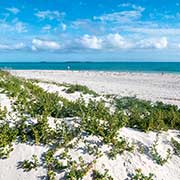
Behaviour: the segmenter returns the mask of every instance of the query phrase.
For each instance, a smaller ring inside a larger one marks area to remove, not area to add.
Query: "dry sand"
[[[10,71],[15,75],[27,78],[38,79],[49,81],[60,82],[60,83],[64,82],[69,83],[85,85],[94,90],[100,94],[117,94],[121,96],[136,96],[139,98],[154,101],[161,101],[167,103],[178,105],[180,108],[180,75],[172,74],[164,74],[142,73],[125,73],[109,72],[75,71],[66,71],[34,70],[15,70],[17,71]]]

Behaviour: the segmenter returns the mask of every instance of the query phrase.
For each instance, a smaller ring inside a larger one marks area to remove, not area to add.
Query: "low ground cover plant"
[[[153,103],[135,98],[119,98],[115,97],[111,104],[115,107],[113,111],[107,106],[103,100],[96,101],[95,99],[90,100],[86,103],[82,98],[75,101],[71,101],[59,96],[55,93],[50,93],[39,87],[35,81],[15,77],[7,72],[0,71],[0,84],[1,92],[6,93],[12,101],[12,107],[17,116],[12,127],[6,121],[7,109],[0,110],[0,158],[7,158],[13,149],[13,142],[41,145],[48,146],[48,151],[42,155],[41,163],[37,162],[37,157],[33,156],[31,160],[25,160],[20,167],[27,171],[42,166],[47,169],[47,179],[54,180],[58,172],[65,172],[66,179],[82,179],[92,167],[92,165],[95,161],[87,163],[81,157],[78,161],[74,161],[69,154],[69,150],[77,145],[78,141],[83,140],[83,134],[96,136],[100,139],[102,143],[108,145],[110,150],[108,154],[110,159],[115,159],[117,155],[126,151],[133,152],[133,146],[124,139],[119,137],[119,130],[125,126],[139,129],[143,131],[157,130],[180,129],[180,111],[176,106],[170,105],[166,105],[162,103]],[[153,158],[158,164],[163,165],[170,157],[170,151],[167,152],[167,157],[164,159],[159,155],[156,148],[158,142],[155,142],[151,149],[151,154]],[[77,91],[87,94],[98,95],[86,87],[77,85],[66,85],[66,90],[68,94]],[[94,155],[96,160],[102,156],[98,146],[92,145],[85,143],[86,148],[88,155]],[[94,170],[92,178],[101,180],[112,179],[106,172],[102,174]],[[132,176],[134,179],[151,180],[153,176],[144,176],[140,171],[136,171],[136,174]],[[67,118],[76,118],[80,119],[73,125],[68,125],[65,120]],[[179,144],[173,139],[172,143],[175,153],[179,154]],[[53,128],[49,124],[49,117],[57,119]],[[55,155],[57,151],[62,148],[64,149],[63,153],[59,155],[59,160]],[[33,118],[37,122],[28,122]],[[66,165],[61,161],[62,159],[66,161]],[[70,142],[77,138],[75,143]]]
[[[134,174],[132,174],[131,179],[132,180],[153,180],[153,177],[155,177],[153,173],[149,173],[149,175],[147,176],[143,174],[141,169],[136,169]]]
[[[94,180],[113,180],[113,178],[109,175],[108,174],[108,170],[106,169],[104,173],[100,173],[99,171],[95,170],[94,169],[92,175],[93,179]]]
[[[170,149],[167,150],[167,153],[165,158],[164,158],[159,154],[157,150],[158,142],[158,135],[157,133],[156,139],[153,144],[151,148],[150,149],[150,153],[152,157],[153,160],[158,164],[162,166],[167,162],[168,162],[168,161],[171,157],[172,155]]]
[[[143,131],[158,130],[178,129],[179,131],[180,127],[180,111],[177,106],[174,105],[164,104],[160,102],[153,103],[149,101],[144,100],[140,100],[134,97],[123,97],[125,98],[116,99],[116,106],[117,110],[121,110],[125,111],[129,118],[128,123],[127,121],[127,126],[134,128],[137,128]]]
[[[8,158],[11,151],[13,151],[13,142],[17,141],[16,140],[16,137],[18,132],[17,129],[10,127],[8,123],[4,123],[6,124],[0,124],[0,158]]]
[[[37,155],[32,155],[32,156],[31,160],[25,160],[19,163],[19,168],[25,169],[23,170],[25,171],[31,171],[33,169],[37,170],[37,168],[39,165],[39,163]]]
[[[171,142],[174,152],[175,155],[180,156],[180,143],[173,138],[171,138]]]
[[[124,138],[119,138],[117,139],[116,139],[112,145],[112,146],[108,154],[108,155],[111,159],[115,159],[118,154],[122,154],[125,150],[126,151],[132,152],[134,150],[134,146],[129,144]]]
[[[90,90],[87,86],[83,86],[78,84],[72,85],[68,84],[67,86],[66,84],[67,89],[65,89],[66,94],[67,93],[82,92],[84,94],[89,94],[95,96],[99,95],[95,92],[96,91]]]

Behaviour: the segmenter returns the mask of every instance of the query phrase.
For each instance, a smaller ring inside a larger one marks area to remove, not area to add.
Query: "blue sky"
[[[171,1],[167,0],[130,0],[126,1],[122,0],[73,0],[69,1],[65,0],[5,0],[0,0],[0,61],[180,61],[180,0],[175,0]]]

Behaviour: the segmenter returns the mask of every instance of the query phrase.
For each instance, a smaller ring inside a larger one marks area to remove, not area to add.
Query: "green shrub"
[[[23,169],[25,170],[23,171],[31,171],[33,169],[37,170],[38,165],[39,167],[39,162],[37,156],[38,155],[33,155],[31,159],[32,160],[24,160],[24,161],[19,163],[19,167]]]
[[[9,157],[9,153],[13,150],[13,146],[12,143],[16,140],[17,134],[18,133],[16,129],[15,128],[11,128],[9,125],[10,124],[0,124],[0,158],[5,158]]]
[[[130,146],[129,143],[127,143],[125,139],[121,138],[118,138],[117,140],[116,138],[111,146],[111,148],[108,154],[108,155],[111,159],[115,159],[118,154],[121,154],[125,151],[130,151],[130,152],[134,150],[134,148],[131,144]]]
[[[102,137],[104,142],[106,143],[110,143],[116,135],[118,130],[122,127],[127,120],[125,115],[122,113],[121,112],[111,113],[108,107],[106,107],[104,102],[102,101],[97,101],[99,102],[93,101],[89,101],[88,106],[87,104],[87,109],[85,109],[82,117],[81,126],[84,130],[90,134],[95,135]]]
[[[49,125],[47,115],[41,115],[43,116],[39,116],[37,119],[38,122],[36,124],[30,125],[28,126],[29,130],[29,132],[28,133],[31,139],[34,140],[35,144],[41,144],[39,143],[46,144],[51,144],[53,143],[53,139],[54,139],[55,132]]]
[[[26,119],[27,121],[26,117],[22,116],[21,115],[21,120],[17,122],[19,123],[16,124],[16,128],[18,132],[17,136],[19,137],[19,141],[23,142],[21,143],[26,143],[28,140],[28,132],[29,134],[28,125],[26,123]]]
[[[74,102],[68,101],[67,99],[63,99],[63,101],[62,99],[63,105],[59,111],[59,116],[57,116],[61,118],[66,117],[81,117],[86,110],[87,109],[83,100],[81,100],[81,99]]]
[[[143,174],[141,169],[136,169],[135,172],[136,173],[131,176],[131,180],[153,180],[154,174],[153,173],[149,173],[149,175],[147,176]]]
[[[170,149],[167,150],[167,154],[165,158],[160,157],[162,156],[157,152],[158,138],[158,134],[156,138],[156,139],[153,144],[150,150],[150,154],[151,154],[153,160],[158,164],[162,166],[171,158],[171,153]]]
[[[87,151],[89,155],[93,155],[97,158],[101,157],[102,155],[101,150],[100,152],[99,146],[95,144],[96,145],[92,144],[88,144],[90,143],[85,142],[85,146],[87,146],[85,148]]]
[[[123,110],[127,114],[129,119],[127,125],[128,126],[133,128],[137,128],[144,131],[157,130],[179,129],[180,129],[180,111],[177,106],[164,104],[160,102],[152,103],[150,101],[140,100],[136,98],[125,97],[125,98],[116,99],[115,101],[117,110],[121,111]]]
[[[83,178],[92,167],[92,163],[85,163],[83,159],[82,158],[81,156],[79,159],[79,163],[78,163],[75,161],[68,161],[68,164],[69,170],[66,175],[66,179],[73,180],[82,180]]]
[[[84,94],[89,94],[95,96],[97,96],[97,93],[95,91],[91,90],[86,86],[83,86],[78,84],[72,85],[68,84],[67,90],[66,88],[65,91],[67,93],[82,92]]]
[[[4,109],[0,108],[0,122],[1,120],[5,121],[6,120],[7,112],[7,108],[5,106]]]
[[[8,74],[6,74],[6,73],[1,76],[6,79],[1,79],[0,82],[0,88],[4,89],[3,90],[2,92],[8,93],[7,94],[11,97],[16,97],[18,95],[22,88],[21,85],[21,81],[17,78]],[[2,72],[1,73],[2,75]]]
[[[54,171],[50,170],[48,170],[47,175],[47,180],[55,180],[56,178],[56,173]]]
[[[29,106],[28,113],[32,115],[32,116],[41,115],[45,112],[46,112],[46,114],[53,117],[57,117],[59,112],[60,107],[61,109],[60,101],[60,97],[55,93],[49,93],[45,91],[41,88],[29,82],[26,82],[25,85],[25,87],[27,87],[32,95],[30,96],[32,96],[28,104],[29,104]]]
[[[173,138],[171,138],[171,142],[174,152],[175,155],[180,156],[180,143]]]
[[[108,171],[107,168],[103,174],[97,171],[98,170],[93,170],[92,176],[93,178],[93,180],[113,180],[113,178],[112,177],[108,175]]]

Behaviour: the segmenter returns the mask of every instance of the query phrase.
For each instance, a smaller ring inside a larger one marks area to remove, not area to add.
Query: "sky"
[[[180,0],[100,0],[11,0],[0,0],[0,61],[19,61],[23,62],[30,61],[171,61],[180,61]]]

